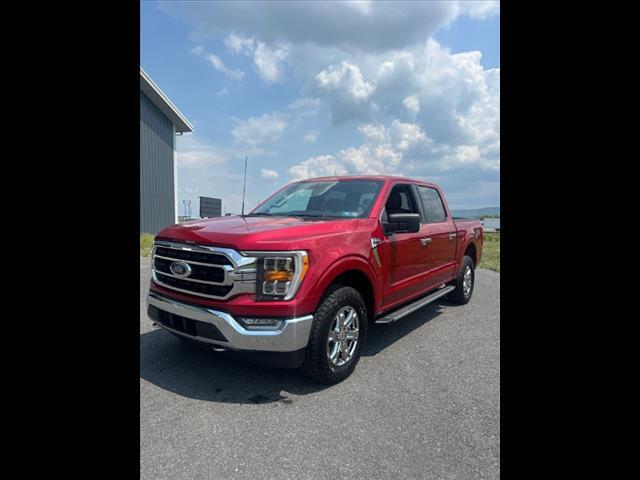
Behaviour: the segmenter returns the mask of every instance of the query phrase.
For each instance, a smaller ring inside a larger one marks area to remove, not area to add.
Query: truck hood
[[[159,232],[156,238],[166,240],[219,246],[233,248],[240,250],[284,250],[309,248],[309,243],[316,243],[324,239],[330,240],[334,236],[344,235],[357,229],[359,223],[359,219],[330,219],[326,220],[304,219],[297,217],[252,217],[226,216],[221,217],[197,220],[174,225]]]

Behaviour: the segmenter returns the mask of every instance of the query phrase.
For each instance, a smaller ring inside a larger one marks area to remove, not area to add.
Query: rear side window
[[[419,191],[426,218],[426,223],[439,223],[444,222],[446,218],[446,214],[444,206],[440,196],[437,190],[433,188],[422,186],[418,186]]]

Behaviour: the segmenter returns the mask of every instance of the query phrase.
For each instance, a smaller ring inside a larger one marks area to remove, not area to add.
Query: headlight
[[[256,298],[259,300],[289,300],[294,297],[309,268],[309,259],[308,254],[304,251],[295,251],[291,252],[245,252],[246,254],[257,258]]]

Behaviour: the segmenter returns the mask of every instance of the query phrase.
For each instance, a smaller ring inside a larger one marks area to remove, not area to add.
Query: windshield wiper
[[[258,212],[250,214],[246,214],[245,216],[269,216],[290,217],[313,218],[345,218],[340,216],[335,216],[324,214],[317,214],[298,212],[285,212],[276,214],[267,212]]]
[[[334,215],[322,214],[294,214],[291,216],[296,216],[304,218],[319,218],[323,219],[332,218],[345,218],[343,217]]]

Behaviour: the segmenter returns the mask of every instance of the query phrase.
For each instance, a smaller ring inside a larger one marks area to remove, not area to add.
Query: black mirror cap
[[[415,233],[420,231],[420,225],[421,219],[419,214],[415,213],[395,213],[387,215],[387,221],[383,225],[385,234],[398,233]]]

